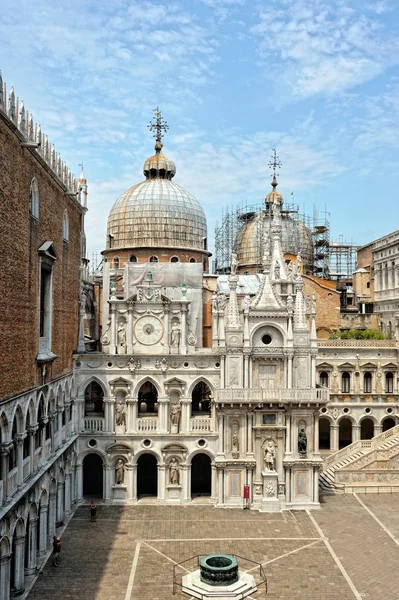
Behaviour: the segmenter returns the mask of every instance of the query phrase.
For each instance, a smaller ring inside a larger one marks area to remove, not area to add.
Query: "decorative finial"
[[[158,106],[157,108],[153,110],[154,114],[154,121],[150,121],[148,125],[149,130],[153,132],[153,136],[156,140],[155,148],[158,154],[162,148],[162,144],[161,140],[167,132],[169,128],[168,124],[163,118]]]
[[[276,177],[278,176],[278,172],[277,174],[275,170],[281,168],[282,164],[280,160],[278,155],[276,154],[276,150],[277,149],[273,148],[273,153],[268,165],[273,171],[273,175],[272,186],[274,188],[276,188],[278,184],[277,181]]]

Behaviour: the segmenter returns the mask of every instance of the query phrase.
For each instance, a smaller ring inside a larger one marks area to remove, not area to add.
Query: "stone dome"
[[[184,248],[206,252],[204,240],[207,236],[207,227],[205,214],[199,202],[193,195],[177,184],[171,181],[176,171],[174,163],[161,152],[162,144],[158,139],[155,146],[156,154],[145,161],[143,170],[146,180],[134,185],[121,195],[113,206],[108,216],[106,249],[128,248],[159,247],[173,249]]]

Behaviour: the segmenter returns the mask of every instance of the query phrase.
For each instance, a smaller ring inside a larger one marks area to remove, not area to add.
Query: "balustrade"
[[[190,431],[198,433],[211,432],[211,425],[212,421],[210,417],[192,417],[190,421]]]
[[[101,417],[86,417],[84,421],[84,425],[85,431],[94,432],[103,432],[105,428],[105,418]]]
[[[249,403],[253,404],[265,402],[268,403],[314,403],[327,402],[329,399],[329,390],[326,388],[317,388],[299,389],[291,388],[289,389],[277,389],[273,390],[267,389],[220,389],[216,390],[215,401],[219,403]]]
[[[155,417],[145,417],[143,418],[138,418],[137,421],[137,431],[140,432],[158,432],[159,428],[159,419]]]

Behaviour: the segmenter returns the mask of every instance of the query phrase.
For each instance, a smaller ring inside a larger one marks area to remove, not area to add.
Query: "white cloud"
[[[337,1],[332,1],[327,5],[319,0],[310,3],[306,0],[285,0],[284,2],[260,10],[259,22],[250,30],[260,41],[259,53],[272,74],[278,72],[278,82],[283,84],[297,98],[304,98],[317,94],[333,95],[345,91],[374,78],[399,60],[398,50],[399,38],[386,32],[380,22],[365,15],[357,13],[347,5]]]

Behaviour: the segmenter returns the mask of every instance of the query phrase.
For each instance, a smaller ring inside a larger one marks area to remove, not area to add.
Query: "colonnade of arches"
[[[61,458],[56,470],[56,477],[46,473],[29,492],[18,506],[18,511],[12,511],[1,521],[0,550],[0,600],[8,600],[12,596],[17,596],[23,594],[25,587],[25,577],[34,574],[42,564],[52,546],[53,536],[56,532],[56,528],[62,525],[76,499],[75,488],[75,471],[69,459],[65,460]]]
[[[354,377],[359,377],[359,391],[369,394],[376,393],[376,374],[371,371],[367,371],[360,373],[352,373],[349,371],[342,371],[338,381],[339,388],[341,393],[353,393]],[[394,373],[391,371],[385,371],[381,376],[380,391],[387,394],[394,393]],[[330,387],[330,378],[331,374],[327,371],[319,371],[319,382],[322,387]]]
[[[159,456],[150,451],[144,451],[137,458],[133,466],[134,472],[134,478],[133,487],[135,491],[132,493],[133,499],[139,500],[146,497],[156,497],[160,499],[165,499],[164,492],[161,488],[162,484],[160,473],[165,467]],[[212,471],[215,467],[213,458],[208,452],[198,452],[188,459],[188,464],[183,466],[189,471],[188,483],[190,489],[184,490],[188,498],[192,499],[198,496],[213,496]],[[106,480],[106,466],[105,458],[95,452],[90,452],[85,455],[82,462],[83,468],[83,495],[86,499],[107,497]],[[168,483],[167,479],[163,484]]]
[[[92,380],[86,386],[84,390],[84,416],[87,417],[93,416],[104,417],[105,413],[105,390],[98,380]],[[159,405],[158,401],[159,395],[159,389],[149,377],[140,386],[137,393],[137,404],[138,416],[155,415],[158,413]],[[191,413],[194,415],[210,414],[211,406],[210,400],[211,396],[211,387],[206,381],[201,379],[193,387],[190,395],[191,399]],[[122,391],[118,391],[116,395],[116,401],[121,401],[125,400],[126,394]],[[171,392],[174,396],[173,400],[179,400],[180,394]]]
[[[320,416],[319,423],[319,450],[338,450],[343,448],[355,441],[359,440],[368,440],[379,434],[388,430],[397,425],[396,419],[392,416],[385,416],[378,425],[373,418],[366,416],[361,419],[357,424],[351,416],[343,416],[335,424],[327,416]]]

